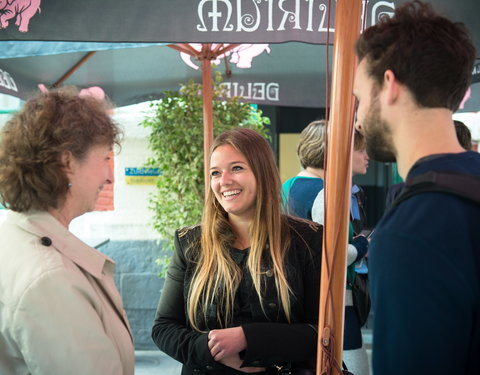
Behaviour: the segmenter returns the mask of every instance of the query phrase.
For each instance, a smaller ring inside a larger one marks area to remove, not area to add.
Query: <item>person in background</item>
[[[367,229],[368,226],[365,208],[365,194],[363,190],[360,186],[353,184],[351,192],[352,196],[350,210],[350,219],[352,223],[354,234],[355,236],[360,234],[363,230]],[[366,175],[369,164],[369,158],[365,147],[365,138],[358,131],[354,131],[354,143],[352,155],[352,177],[356,175]]]
[[[82,241],[69,231],[69,225],[74,218],[94,209],[95,202],[104,185],[113,183],[114,177],[109,163],[112,147],[119,143],[120,130],[107,114],[108,103],[88,96],[79,97],[77,90],[71,87],[41,94],[26,102],[22,109],[7,122],[0,134],[0,200],[10,211],[0,227],[2,242],[0,249],[0,372],[3,375],[28,374],[42,375],[61,374],[133,375],[134,371],[134,350],[131,333],[120,296],[114,284],[113,274],[116,263]]]
[[[369,251],[369,278],[375,321],[373,336],[372,366],[374,374],[403,375],[430,374],[480,374],[480,251],[480,206],[469,200],[447,192],[424,192],[413,195],[385,213],[372,236]],[[365,136],[368,154],[372,159],[383,162],[397,162],[399,174],[405,180],[433,171],[480,176],[480,156],[477,152],[467,151],[460,145],[452,123],[452,114],[458,108],[470,83],[476,52],[468,32],[462,24],[453,22],[434,11],[431,5],[418,1],[401,4],[391,17],[385,17],[362,33],[355,45],[359,63],[355,74],[354,93],[358,101],[356,128]]]
[[[454,119],[453,123],[455,130],[457,138],[461,146],[467,151],[472,149],[472,139],[470,129],[462,122]],[[402,182],[393,185],[389,188],[387,193],[385,207],[388,209],[394,201],[396,197],[400,194],[405,184],[406,183]]]
[[[286,181],[282,186],[285,209],[288,214],[310,220],[312,220],[312,205],[319,191],[322,191],[324,187],[324,167],[325,145],[325,120],[318,120],[310,123],[301,131],[297,152],[303,170],[294,177]]]
[[[453,121],[457,138],[461,146],[467,151],[472,149],[472,138],[471,133],[468,127],[462,122],[458,120]]]
[[[152,338],[160,349],[183,364],[182,374],[235,374],[260,372],[270,374],[293,372],[302,368],[314,368],[316,358],[319,293],[322,240],[322,227],[314,223],[287,216],[281,213],[281,184],[273,153],[267,141],[254,130],[238,128],[220,134],[212,144],[210,156],[210,188],[207,192],[201,225],[179,229],[175,235],[175,250],[160,299],[152,331]]]
[[[368,271],[365,265],[369,244],[367,238],[360,233],[367,227],[367,223],[364,205],[364,194],[360,187],[353,184],[350,211],[349,244],[347,248],[347,281],[345,299],[344,339],[343,344],[343,359],[349,370],[356,375],[369,375],[369,363],[367,354],[362,339],[360,319],[353,305],[352,290],[349,284],[354,282],[356,270],[356,264],[361,268],[357,270],[365,275]],[[352,155],[352,175],[363,175],[367,173],[369,158],[366,152],[365,145],[365,139],[359,132],[355,131],[354,138],[354,145]],[[325,199],[324,189],[317,194],[312,207],[312,217],[314,221],[324,225]]]

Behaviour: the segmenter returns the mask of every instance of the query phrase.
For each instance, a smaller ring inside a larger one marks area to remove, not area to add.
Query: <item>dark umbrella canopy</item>
[[[269,45],[270,52],[265,51],[252,59],[252,67],[248,69],[238,68],[235,64],[229,63],[228,68],[233,73],[228,78],[226,74],[227,69],[223,60],[212,70],[221,72],[229,94],[242,96],[251,103],[300,107],[321,107],[325,106],[326,68],[326,47],[322,45],[313,45],[296,42]],[[164,45],[152,45],[101,50],[98,45],[92,44],[98,51],[65,80],[63,84],[72,84],[80,87],[101,86],[117,107],[160,98],[164,90],[178,90],[179,84],[192,79],[201,83],[201,72],[188,67],[181,59],[180,53]],[[41,56],[30,56],[0,59],[0,92],[24,99],[37,90],[38,84],[44,84],[48,87],[55,83],[92,49],[89,42],[78,46],[67,43],[69,49],[81,48],[81,51]],[[474,71],[470,96],[461,112],[475,112],[480,110],[480,61]],[[36,42],[22,42],[25,51],[29,50],[28,46]],[[8,46],[4,44],[20,42],[0,42],[0,51]]]
[[[23,0],[13,0],[0,7],[0,40],[13,42],[0,42],[0,92],[11,94],[24,98],[27,93],[36,89],[37,83],[53,84],[89,51],[99,51],[64,83],[82,86],[100,85],[118,106],[159,97],[164,89],[178,89],[178,84],[192,78],[200,82],[201,74],[185,66],[178,58],[178,54],[160,46],[126,49],[128,45],[118,43],[158,42],[170,43],[197,42],[252,43],[270,43],[271,55],[264,53],[254,59],[252,69],[243,70],[232,67],[233,75],[230,80],[233,94],[242,94],[253,103],[316,107],[325,106],[325,48],[313,44],[332,43],[334,26],[335,0],[274,0],[262,1],[206,0],[146,1],[106,0],[99,2],[94,0],[74,1],[30,0],[27,7],[19,8]],[[480,2],[476,0],[429,0],[436,8],[453,19],[465,23],[471,32],[478,51],[480,51],[480,27],[476,19],[480,11]],[[366,26],[373,24],[383,15],[392,13],[394,7],[406,1],[370,0],[361,4]],[[57,46],[47,42],[48,48],[38,44],[32,49],[21,41],[36,41],[107,42],[115,44],[102,45],[97,43],[89,48],[87,43],[61,43]],[[471,99],[467,102],[464,111],[480,110],[480,84],[472,87]],[[55,57],[26,57],[11,59],[16,56],[25,56],[49,53],[60,54],[66,48],[77,53],[62,54]],[[271,44],[288,41],[299,41],[310,44]],[[115,46],[114,50],[100,51]]]
[[[232,73],[230,77],[226,77],[226,67],[223,59],[215,70],[220,71],[224,77],[224,82],[230,95],[242,95],[250,102],[260,104],[314,107],[323,107],[325,102],[325,46],[300,43],[269,44],[268,50],[253,58],[251,69],[239,69],[235,64],[229,63],[228,68]],[[193,79],[199,83],[202,79],[201,70],[195,70],[185,64],[180,57],[180,53],[164,45],[146,47],[99,50],[63,82],[81,87],[100,86],[117,106],[121,106],[159,98],[164,90],[177,90],[180,83]],[[83,51],[50,55],[0,59],[0,68],[14,84],[0,86],[1,92],[24,98],[36,90],[38,84],[43,83],[48,87],[56,82],[87,53],[88,45],[82,44]],[[191,61],[200,66],[199,61]],[[14,85],[18,91],[13,90]]]
[[[9,0],[10,4],[0,5],[0,27],[4,29],[0,34],[0,39],[9,40],[113,41],[120,42],[162,42],[175,43],[192,42],[207,43],[212,42],[235,43],[276,43],[288,41],[301,41],[318,44],[325,43],[328,18],[334,19],[335,2],[327,0],[311,0],[307,1],[293,0],[244,1],[232,0],[177,0],[173,1],[127,0],[87,0],[81,1],[65,0],[61,1],[45,0]],[[369,18],[377,19],[379,14],[391,11],[394,4],[379,0],[371,0],[368,6],[371,11],[367,12]],[[16,26],[18,12],[21,17]]]
[[[60,1],[48,0],[8,0],[0,3],[0,40],[42,40],[114,42],[160,42],[173,43],[194,42],[207,43],[212,42],[235,43],[276,43],[288,41],[301,41],[318,44],[325,42],[329,14],[332,21],[329,25],[334,25],[335,9],[335,0],[273,0],[263,1],[247,0],[243,1],[231,0],[177,0],[173,1],[129,0],[85,0],[81,1],[67,0]],[[474,34],[475,43],[479,48],[480,38],[477,19],[480,9],[480,3],[476,0],[429,0],[436,8],[455,20],[462,20]],[[391,13],[392,8],[406,1],[363,0],[362,7],[367,3],[366,20],[365,25],[374,24],[382,14]]]

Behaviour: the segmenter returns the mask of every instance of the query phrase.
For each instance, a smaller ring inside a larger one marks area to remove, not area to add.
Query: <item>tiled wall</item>
[[[153,240],[147,241],[134,240],[130,241],[110,241],[98,249],[116,262],[115,278],[115,282],[123,300],[124,305],[134,336],[136,350],[156,349],[156,347],[151,339],[151,330],[154,317],[160,294],[164,280],[158,277],[159,268],[154,261],[163,254],[161,244]]]

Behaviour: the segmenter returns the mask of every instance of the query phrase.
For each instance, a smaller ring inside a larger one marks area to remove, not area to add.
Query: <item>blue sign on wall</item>
[[[125,180],[127,184],[132,185],[155,185],[156,179],[161,173],[160,168],[141,168],[131,167],[129,168],[125,168]]]

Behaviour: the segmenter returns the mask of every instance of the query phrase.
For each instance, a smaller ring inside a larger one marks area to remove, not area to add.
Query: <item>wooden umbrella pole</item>
[[[213,139],[213,108],[212,79],[211,60],[238,46],[238,44],[233,44],[227,45],[219,44],[212,50],[212,43],[203,43],[200,51],[198,51],[188,44],[170,44],[169,47],[178,51],[186,53],[198,59],[202,62],[203,110],[204,136],[204,162],[205,190],[206,192],[209,187],[209,162],[208,158],[209,152]]]
[[[361,0],[337,0],[336,5],[336,12],[333,62],[332,71],[331,113],[328,131],[325,200],[325,228],[323,246],[319,323],[319,336],[317,356],[317,374],[328,375],[341,372],[343,340],[344,306],[346,279],[347,249],[351,184],[351,158],[353,126],[353,98],[352,93],[355,64],[354,44],[359,34],[360,26]]]
[[[58,87],[67,79],[81,66],[93,56],[96,52],[97,51],[90,51],[85,55],[71,68],[59,79],[53,84],[52,83],[52,87],[56,88]]]
[[[209,162],[208,158],[209,152],[213,139],[213,130],[212,89],[211,60],[207,59],[203,59],[202,62],[203,107],[204,136],[204,164],[205,186],[205,194],[208,190],[209,186]]]

